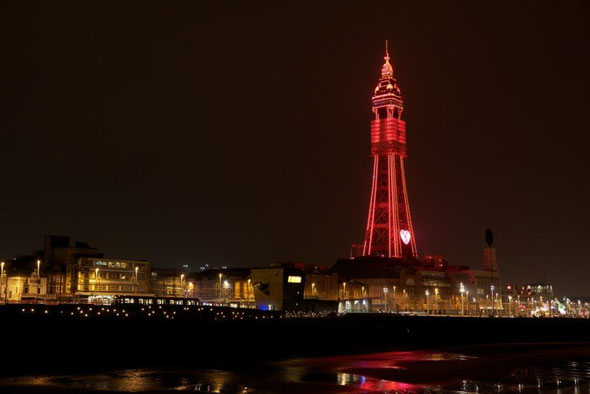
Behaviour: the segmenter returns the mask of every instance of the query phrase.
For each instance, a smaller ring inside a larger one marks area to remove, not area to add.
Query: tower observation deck
[[[372,99],[373,120],[371,122],[371,155],[373,159],[372,185],[365,239],[362,254],[366,256],[371,255],[389,257],[402,257],[417,258],[417,253],[408,200],[404,163],[406,156],[406,123],[402,120],[403,102],[400,89],[394,76],[386,41],[386,50],[380,78]]]

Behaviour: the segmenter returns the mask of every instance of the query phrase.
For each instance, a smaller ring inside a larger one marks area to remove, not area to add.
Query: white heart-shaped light
[[[408,230],[402,229],[400,232],[400,236],[404,244],[408,245],[411,239],[411,234]]]

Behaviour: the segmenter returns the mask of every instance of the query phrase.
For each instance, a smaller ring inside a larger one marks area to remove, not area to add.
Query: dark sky
[[[299,260],[329,265],[348,254],[350,244],[362,242],[370,190],[371,162],[369,155],[370,98],[382,63],[384,40],[389,38],[392,61],[405,100],[409,157],[407,163],[409,195],[419,253],[443,253],[453,263],[482,267],[485,228],[495,230],[500,268],[506,281],[540,281],[544,272],[560,294],[590,295],[589,222],[590,7],[586,1],[490,2],[236,2],[5,1],[0,4],[0,107],[1,151],[0,256],[7,258],[41,248],[43,234],[65,234],[100,248],[110,257],[150,259],[155,265],[171,267],[209,265],[252,266],[277,261]]]

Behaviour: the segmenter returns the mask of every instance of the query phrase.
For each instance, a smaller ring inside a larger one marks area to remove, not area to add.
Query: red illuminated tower
[[[365,239],[363,246],[363,255],[373,255],[389,257],[404,257],[417,258],[417,253],[408,200],[404,163],[406,156],[406,128],[405,123],[402,119],[403,103],[400,90],[393,74],[393,68],[389,62],[389,55],[386,41],[385,61],[381,69],[381,76],[372,98],[373,119],[371,123],[371,155],[374,161],[370,204]]]

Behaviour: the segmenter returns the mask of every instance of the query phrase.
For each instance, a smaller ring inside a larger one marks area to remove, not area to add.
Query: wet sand
[[[544,364],[550,362],[561,362],[576,359],[590,359],[590,344],[586,343],[578,344],[571,344],[520,344],[497,346],[492,345],[477,347],[448,349],[462,354],[464,357],[441,360],[418,359],[401,361],[391,368],[356,368],[342,369],[341,372],[365,376],[392,381],[397,381],[421,385],[426,384],[443,384],[450,381],[461,380],[489,380],[517,369],[527,368],[532,364]]]
[[[177,391],[247,393],[305,393],[392,392],[411,393],[427,391],[444,392],[498,392],[589,392],[590,372],[590,343],[507,344],[396,351],[391,352],[306,358],[297,358],[237,365],[223,370],[219,369],[188,368],[123,370],[90,374],[59,375],[55,374],[0,379],[0,393],[28,394],[33,393],[110,393],[126,392],[147,393],[162,393]]]

